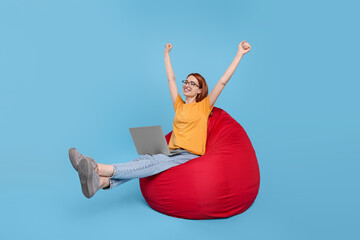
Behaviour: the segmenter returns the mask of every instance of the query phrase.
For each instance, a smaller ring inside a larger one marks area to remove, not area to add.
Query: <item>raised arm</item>
[[[173,104],[174,106],[178,93],[177,86],[175,81],[175,77],[173,69],[171,65],[169,53],[172,48],[172,45],[169,43],[167,43],[165,47],[164,55],[165,59],[165,64],[166,70],[169,86],[169,88]]]
[[[227,83],[230,79],[237,67],[243,55],[250,51],[251,46],[244,39],[239,45],[238,51],[234,59],[231,64],[215,86],[209,95],[209,98],[210,106],[214,105],[218,97]]]

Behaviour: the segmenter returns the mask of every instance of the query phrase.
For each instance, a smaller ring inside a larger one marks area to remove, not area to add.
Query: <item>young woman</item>
[[[237,53],[233,61],[229,67],[209,95],[206,81],[199,73],[192,73],[188,75],[186,80],[183,80],[183,94],[185,97],[185,103],[179,94],[175,80],[175,76],[171,65],[169,53],[172,48],[170,43],[166,44],[164,53],[166,70],[171,97],[175,111],[175,115],[173,123],[173,132],[168,145],[170,150],[177,149],[184,149],[179,155],[169,156],[162,154],[150,155],[146,154],[129,162],[106,165],[107,164],[96,163],[94,159],[83,155],[74,148],[69,148],[69,156],[71,163],[79,176],[83,193],[87,198],[91,198],[100,188],[105,190],[113,188],[134,178],[141,178],[153,175],[203,155],[205,152],[207,132],[207,121],[216,100],[233,74],[239,63],[243,55],[250,51],[251,46],[245,41],[243,41],[239,44]]]

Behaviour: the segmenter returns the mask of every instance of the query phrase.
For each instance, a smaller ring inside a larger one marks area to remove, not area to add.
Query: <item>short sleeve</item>
[[[173,104],[175,112],[177,110],[178,106],[179,106],[184,103],[179,93],[178,93],[175,103],[176,104]]]
[[[203,105],[203,109],[207,116],[208,115],[211,113],[211,112],[214,106],[215,105],[210,106],[209,95],[208,95],[201,101]]]

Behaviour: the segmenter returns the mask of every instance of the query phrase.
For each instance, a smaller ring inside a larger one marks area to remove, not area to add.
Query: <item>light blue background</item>
[[[0,239],[106,239],[358,239],[360,190],[359,183],[359,78],[359,16],[359,5],[352,1],[197,1],[10,1],[0,1],[0,158],[1,162]],[[165,44],[169,42],[174,46],[170,54],[179,89],[182,81],[190,72],[198,72],[204,76],[211,90],[231,63],[242,40],[248,41],[253,48],[243,58],[215,105],[225,110],[243,126],[251,139],[259,161],[261,176],[260,192],[253,206],[244,213],[227,219],[195,221],[169,217],[151,209],[141,195],[138,180],[133,180],[111,191],[99,191],[90,201],[82,195],[78,177],[68,161],[68,148],[73,147],[103,163],[126,162],[137,157],[128,127],[161,125],[166,133],[172,130],[173,111],[167,81],[163,55]]]

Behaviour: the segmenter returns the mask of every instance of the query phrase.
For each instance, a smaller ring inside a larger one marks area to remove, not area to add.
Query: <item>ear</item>
[[[202,89],[199,89],[198,93],[199,95],[202,91]]]

